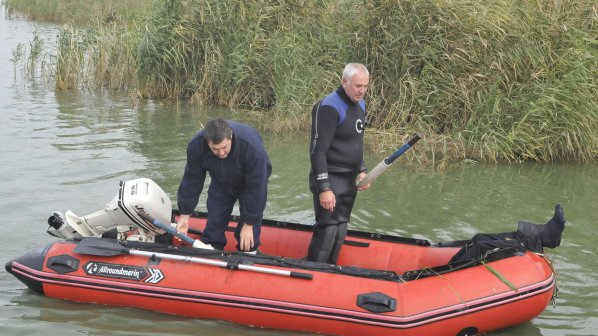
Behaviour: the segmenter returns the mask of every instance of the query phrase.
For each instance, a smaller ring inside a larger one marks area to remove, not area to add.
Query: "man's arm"
[[[339,114],[333,107],[325,105],[321,105],[312,112],[312,133],[310,156],[311,167],[316,179],[316,187],[319,192],[331,190],[328,175],[328,170],[327,153],[333,141],[338,122]]]
[[[243,166],[246,167],[245,184],[245,188],[241,193],[240,212],[244,222],[240,232],[240,239],[239,243],[241,251],[250,251],[255,245],[255,240],[252,227],[261,225],[267,200],[267,189],[268,179],[271,172],[271,165],[265,150],[262,151],[246,151],[245,153]]]
[[[254,150],[246,150],[243,156],[243,162],[241,163],[245,170],[245,187],[240,196],[243,202],[240,206],[241,215],[248,224],[255,225],[259,225],[262,221],[267,199],[267,188],[268,180],[271,170],[271,164],[265,150],[258,151]]]
[[[199,147],[199,141],[204,141],[201,139],[194,139],[187,145],[187,160],[183,177],[179,186],[177,194],[177,202],[178,208],[181,214],[192,214],[196,207],[205,182],[206,172],[202,166],[202,158],[203,156]]]

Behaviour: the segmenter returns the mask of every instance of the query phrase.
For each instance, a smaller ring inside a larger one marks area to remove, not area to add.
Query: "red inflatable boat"
[[[471,335],[511,326],[528,321],[539,315],[552,299],[555,289],[555,277],[549,261],[541,255],[529,251],[522,255],[512,251],[501,251],[489,256],[485,262],[479,260],[452,265],[446,264],[459,248],[431,246],[427,241],[350,231],[341,253],[338,266],[303,261],[311,235],[310,226],[266,221],[262,231],[262,255],[253,256],[234,252],[221,252],[155,243],[120,242],[107,238],[86,238],[81,241],[59,241],[31,252],[7,264],[6,269],[37,293],[51,297],[74,301],[136,307],[197,318],[213,318],[249,325],[269,328],[299,330],[338,335]],[[194,217],[192,226],[200,231],[206,222],[202,217]],[[133,254],[137,251],[149,253],[145,255]],[[235,242],[230,231],[229,242]],[[80,244],[80,254],[75,251]]]
[[[509,247],[494,249],[478,257],[456,261],[450,261],[465,242],[430,245],[429,241],[349,230],[337,265],[304,261],[311,236],[311,226],[266,220],[263,224],[261,254],[256,255],[234,252],[233,229],[237,223],[232,217],[227,235],[229,243],[225,251],[210,250],[173,243],[172,235],[159,230],[154,242],[105,238],[109,235],[82,237],[74,230],[61,234],[74,236],[34,250],[6,264],[6,269],[35,292],[50,297],[79,302],[135,307],[196,318],[220,319],[257,327],[305,331],[335,335],[406,335],[463,336],[486,332],[519,324],[533,319],[545,309],[555,295],[555,276],[550,263],[543,254]],[[191,238],[197,238],[205,225],[205,214],[197,214],[191,218]],[[81,218],[70,213],[71,218],[78,218],[71,226],[92,222],[95,217]],[[123,196],[131,194],[122,190],[116,206],[122,210],[127,203]],[[89,225],[92,231],[99,230],[97,225]]]

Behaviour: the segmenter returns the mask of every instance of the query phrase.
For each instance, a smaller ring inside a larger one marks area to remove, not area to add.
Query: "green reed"
[[[414,127],[426,130],[434,138],[443,138],[445,134],[457,141],[453,150],[443,150],[440,154],[454,158],[462,145],[465,157],[487,161],[505,160],[510,161],[535,160],[540,161],[565,160],[591,160],[597,157],[596,128],[598,124],[596,57],[596,8],[588,1],[563,1],[552,5],[533,2],[489,1],[462,1],[456,2],[424,0],[420,1],[377,1],[366,15],[368,38],[360,56],[372,68],[374,75],[382,73],[381,78],[375,79],[371,97],[377,105],[370,121],[384,129]]]
[[[136,43],[139,37],[130,31],[117,29],[113,26],[106,26],[98,25],[91,29],[82,29],[66,24],[58,38],[57,62],[55,74],[56,85],[57,89],[90,88],[108,88],[113,90],[124,89],[131,89],[136,83],[136,76],[137,62],[135,57],[136,51]]]
[[[41,38],[37,30],[33,31],[33,37],[28,46],[20,42],[12,51],[12,55],[10,60],[13,64],[15,76],[16,77],[17,73],[21,74],[31,81],[36,81],[41,80],[42,82],[46,81],[51,75],[54,60],[52,55],[44,51],[44,42]]]
[[[151,13],[152,4],[157,0],[54,0],[50,1],[46,0],[3,0],[3,4],[8,10],[9,15],[23,15],[32,20],[64,22],[79,24],[87,24],[98,21],[107,24],[114,23],[122,25],[128,25],[137,22],[144,22]]]
[[[149,74],[144,91],[150,96],[189,97],[201,103],[256,108],[264,111],[262,120],[274,120],[278,129],[295,128],[307,125],[310,106],[339,83],[339,73],[344,63],[355,60],[366,63],[372,71],[372,86],[369,99],[369,121],[379,129],[419,130],[428,134],[429,150],[434,158],[472,158],[478,160],[528,160],[549,161],[559,159],[587,160],[596,156],[596,138],[591,129],[597,127],[595,57],[578,57],[591,50],[589,29],[582,24],[584,15],[590,15],[589,2],[565,2],[557,8],[530,2],[516,5],[509,1],[474,1],[450,2],[431,0],[427,1],[379,1],[363,2],[349,1],[277,2],[191,1],[167,4],[153,19],[153,35],[146,34],[145,44],[165,48],[169,57],[156,58],[151,52],[143,72]]]
[[[449,160],[509,161],[595,160],[598,155],[597,49],[596,6],[589,0],[566,0],[555,2],[519,1],[377,0],[363,1],[351,0],[277,1],[189,0],[144,2],[104,0],[90,11],[83,27],[66,25],[59,38],[56,77],[57,87],[63,89],[87,87],[125,89],[139,97],[189,99],[199,104],[220,105],[242,110],[258,119],[262,127],[277,130],[304,130],[308,128],[311,106],[340,84],[340,73],[345,63],[355,61],[365,63],[372,73],[368,102],[368,120],[373,127],[366,137],[373,149],[382,151],[399,145],[406,137],[418,131],[427,135],[411,156],[422,161],[442,162]],[[73,7],[82,7],[83,1],[60,1],[44,2],[24,0],[25,8],[38,6],[48,13],[63,13],[63,20],[72,20]],[[119,13],[119,20],[105,21],[107,13]]]

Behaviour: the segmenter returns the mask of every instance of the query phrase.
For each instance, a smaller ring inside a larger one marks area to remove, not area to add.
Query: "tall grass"
[[[53,55],[46,52],[44,52],[44,42],[41,38],[37,30],[33,31],[33,37],[28,46],[22,43],[19,43],[16,48],[12,50],[12,55],[10,60],[13,64],[15,76],[16,77],[17,73],[21,74],[29,80],[36,82],[38,81],[47,82],[48,78],[52,77],[54,61]]]
[[[353,30],[354,23],[342,16],[351,13],[341,11],[328,1],[315,1],[299,2],[291,0],[283,1],[217,1],[195,0],[183,2],[165,2],[149,22],[140,47],[140,75],[144,93],[150,96],[177,97],[188,97],[200,103],[208,103],[236,107],[240,106],[267,109],[273,108],[294,112],[304,108],[305,102],[317,100],[322,88],[330,88],[338,78],[337,72],[350,57],[350,50],[342,47],[342,41],[347,39]]]
[[[67,23],[58,38],[57,63],[55,69],[56,88],[62,90],[86,88],[108,88],[114,90],[125,89],[133,90],[137,83],[136,70],[137,72],[136,47],[139,36],[129,30],[122,30],[112,26],[95,25],[93,29],[81,29]]]
[[[368,120],[377,131],[367,133],[368,142],[378,149],[399,145],[403,138],[416,131],[426,133],[426,141],[418,146],[421,160],[471,159],[485,161],[537,161],[570,160],[589,161],[598,158],[598,89],[597,6],[590,0],[536,1],[444,0],[321,0],[307,1],[159,0],[144,2],[97,1],[96,17],[87,19],[88,26],[67,25],[61,33],[56,70],[56,86],[61,89],[87,87],[125,89],[136,92],[140,97],[189,99],[199,104],[219,105],[242,109],[280,130],[307,128],[311,106],[340,83],[340,73],[345,63],[355,61],[367,64],[372,75],[368,101]],[[67,8],[82,1],[52,1],[53,5],[32,0],[24,0],[28,6]],[[105,12],[139,13],[123,22],[105,20]]]
[[[105,24],[109,24],[113,23],[125,26],[137,22],[144,22],[151,13],[151,9],[154,2],[159,0],[2,0],[10,15],[23,15],[30,19],[34,20],[64,22],[79,24],[87,24],[97,22],[101,22]]]
[[[370,8],[367,30],[369,37],[363,56],[375,74],[383,73],[382,79],[376,79],[374,93],[379,109],[374,114],[374,123],[383,128],[403,127],[409,124],[416,124],[432,130],[434,134],[449,134],[465,146],[467,157],[482,160],[528,160],[549,161],[559,159],[590,159],[596,156],[596,134],[590,130],[598,126],[596,55],[596,9],[589,1],[565,1],[542,5],[537,2],[485,1],[461,1],[457,2],[422,0],[418,1],[380,1]]]

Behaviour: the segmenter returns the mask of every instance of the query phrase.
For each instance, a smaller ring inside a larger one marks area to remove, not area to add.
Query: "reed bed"
[[[358,49],[367,52],[359,57],[371,65],[374,75],[381,72],[385,75],[376,80],[373,96],[379,96],[379,109],[374,114],[374,124],[384,129],[414,124],[433,129],[431,135],[441,139],[447,133],[464,147],[467,158],[485,161],[512,161],[532,160],[541,161],[591,159],[596,157],[596,132],[592,132],[598,125],[596,57],[596,7],[587,1],[560,1],[552,6],[548,3],[499,1],[455,1],[381,1],[370,7],[368,30],[368,47]]]
[[[189,99],[199,104],[226,106],[243,111],[259,120],[263,127],[280,131],[308,129],[311,105],[340,84],[340,73],[345,63],[355,61],[365,63],[372,73],[371,86],[367,99],[370,128],[366,139],[374,150],[383,151],[399,145],[403,138],[417,131],[426,135],[412,155],[420,160],[434,163],[455,160],[503,161],[516,162],[531,160],[543,162],[558,160],[593,161],[598,157],[598,136],[597,31],[598,7],[590,0],[535,1],[421,0],[354,0],[274,1],[192,0],[141,2],[98,1],[95,18],[89,18],[87,26],[66,25],[61,34],[56,67],[56,85],[60,90],[87,87],[130,90],[137,96],[164,99]],[[73,6],[81,1],[53,1],[54,6],[40,1],[24,0],[28,7]],[[138,13],[124,22],[104,20],[107,12]]]
[[[33,38],[28,45],[20,43],[12,51],[12,55],[10,60],[13,64],[15,79],[18,73],[32,82],[41,83],[47,83],[52,76],[55,62],[53,55],[44,52],[45,47],[44,43],[36,29],[33,34]]]
[[[116,24],[124,26],[144,22],[152,12],[152,8],[157,0],[2,0],[3,4],[8,10],[8,14],[12,16],[23,16],[29,19],[42,21],[65,22],[87,25],[91,23],[100,22],[104,24]]]
[[[137,71],[136,46],[139,36],[128,30],[123,30],[110,26],[95,25],[93,29],[81,29],[67,23],[58,38],[57,62],[55,68],[55,76],[56,88],[60,90],[99,88],[97,89],[107,88],[113,90],[135,90],[137,82]]]

